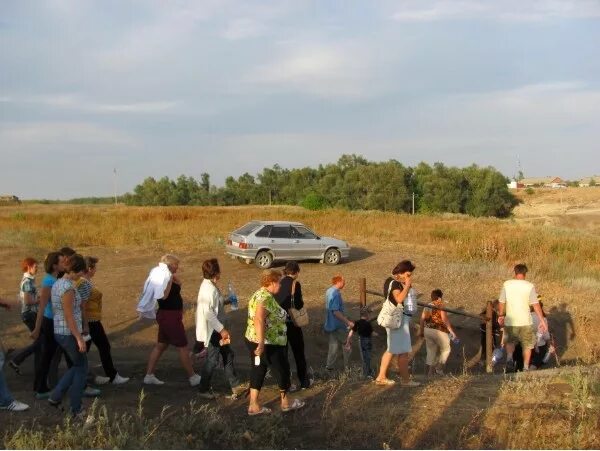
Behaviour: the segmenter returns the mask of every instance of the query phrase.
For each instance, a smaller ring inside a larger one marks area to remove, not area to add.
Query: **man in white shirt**
[[[514,268],[515,277],[504,282],[499,298],[499,308],[498,321],[500,326],[504,326],[504,339],[507,355],[506,372],[514,371],[513,355],[516,344],[520,342],[523,350],[524,371],[528,370],[531,352],[536,342],[536,332],[533,327],[530,311],[530,304],[539,320],[539,331],[547,332],[547,326],[544,320],[541,308],[538,302],[538,296],[534,286],[531,282],[525,280],[528,269],[525,264],[517,264]]]

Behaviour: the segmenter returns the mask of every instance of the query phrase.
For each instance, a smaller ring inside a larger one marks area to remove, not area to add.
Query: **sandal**
[[[396,383],[397,382],[391,379],[387,379],[381,380],[375,379],[375,384],[378,385],[384,386],[388,385],[392,385]]]
[[[303,401],[299,399],[294,399],[294,400],[291,405],[286,408],[281,407],[282,412],[287,412],[300,409],[304,407],[306,403]]]
[[[261,407],[261,409],[259,411],[255,412],[248,411],[248,415],[250,416],[254,416],[266,414],[270,414],[272,411],[270,408],[266,407]]]

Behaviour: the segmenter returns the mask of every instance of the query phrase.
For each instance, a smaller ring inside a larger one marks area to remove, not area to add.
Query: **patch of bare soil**
[[[382,249],[355,248],[350,261],[334,268],[314,262],[301,263],[301,283],[312,323],[305,329],[307,359],[317,379],[315,387],[297,395],[308,400],[308,407],[291,416],[288,447],[316,448],[447,447],[459,446],[466,433],[474,433],[484,426],[484,414],[498,399],[502,376],[484,376],[479,365],[479,321],[454,315],[450,318],[457,327],[462,344],[453,348],[448,366],[450,377],[428,381],[424,375],[425,348],[419,339],[413,339],[415,356],[412,366],[414,377],[426,384],[415,389],[397,387],[381,388],[359,378],[360,355],[355,341],[352,358],[354,369],[351,375],[331,380],[323,370],[327,349],[327,339],[322,331],[324,316],[324,293],[333,275],[342,273],[348,282],[343,293],[350,317],[358,318],[359,279],[366,276],[368,289],[381,290],[384,279],[399,260],[409,257],[416,263],[415,286],[426,300],[433,288],[442,288],[451,307],[478,314],[486,302],[496,297],[503,280],[510,276],[508,270],[493,264],[447,262],[435,252],[418,246],[391,251],[382,244]],[[159,363],[156,375],[167,383],[158,387],[144,387],[142,383],[148,355],[156,339],[157,327],[153,322],[140,323],[137,319],[135,309],[142,285],[150,268],[156,264],[161,255],[145,250],[90,248],[79,251],[100,258],[95,284],[104,292],[103,323],[111,341],[116,367],[121,374],[133,379],[123,386],[103,386],[101,399],[113,411],[135,411],[141,389],[147,394],[145,409],[149,415],[158,415],[165,406],[185,406],[192,400],[200,404],[211,402],[197,398],[195,389],[190,388],[174,350],[168,350]],[[240,309],[231,313],[233,344],[238,369],[244,380],[248,376],[250,361],[243,339],[247,313],[246,301],[259,286],[259,269],[228,258],[220,247],[199,253],[180,255],[184,298],[189,303],[184,319],[191,345],[194,338],[194,303],[201,279],[201,261],[216,256],[220,259],[224,286],[232,279],[241,300]],[[56,425],[62,419],[43,401],[36,401],[31,390],[33,375],[33,357],[22,365],[22,375],[18,376],[7,366],[4,370],[15,397],[33,406],[29,412],[22,414],[2,414],[0,430],[35,419],[38,424]],[[17,264],[29,251],[28,249],[0,249],[0,297],[15,299],[20,278]],[[16,309],[11,312],[0,312],[1,337],[6,347],[21,347],[30,341]],[[222,396],[215,402],[234,420],[246,414],[246,399],[231,400]],[[277,393],[274,380],[270,379],[260,398],[276,409]],[[375,339],[372,365],[376,368],[385,346],[385,331],[379,330],[380,336]],[[103,374],[95,347],[89,353],[91,374]],[[218,371],[214,378],[214,390],[224,396],[227,392],[222,373]],[[566,331],[560,344],[561,354],[567,352],[571,344]],[[367,301],[375,306],[380,299],[372,296]]]

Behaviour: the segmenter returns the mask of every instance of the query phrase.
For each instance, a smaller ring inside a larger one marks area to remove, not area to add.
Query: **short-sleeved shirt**
[[[391,277],[389,277],[384,283],[383,291],[387,294],[387,298],[395,307],[398,304],[393,295],[393,291],[398,290],[402,291],[404,289],[402,284],[398,281]]]
[[[102,316],[102,301],[103,295],[101,291],[99,290],[92,283],[92,289],[88,299],[85,303],[85,314],[87,322],[96,321],[100,321]]]
[[[92,285],[90,281],[82,277],[76,282],[75,283],[76,288],[80,295],[82,303],[84,303],[88,301],[90,297],[92,290]]]
[[[25,299],[25,294],[28,293],[35,299],[37,300],[37,289],[35,285],[35,277],[28,273],[24,273],[20,286],[20,290],[19,297],[22,305],[21,312],[24,313],[30,312],[37,313],[38,309],[38,304],[26,304]]]
[[[338,311],[344,314],[344,305],[340,290],[336,286],[331,286],[326,292],[325,298],[326,318],[324,329],[327,332],[333,332],[340,329],[344,330],[347,328],[346,324],[335,316],[334,312]]]
[[[499,302],[506,305],[505,316],[505,326],[519,327],[532,325],[530,310],[530,305],[538,304],[538,296],[534,286],[531,282],[523,279],[512,279],[504,282],[499,298]]]
[[[258,343],[258,338],[254,323],[257,308],[261,303],[266,311],[266,319],[264,327],[264,344],[285,346],[287,343],[287,329],[286,322],[287,312],[281,308],[273,296],[266,288],[262,287],[252,295],[248,303],[248,318],[245,336],[250,342]]]
[[[52,288],[54,284],[57,280],[57,278],[51,274],[47,273],[44,277],[41,283],[41,288]],[[44,317],[49,319],[53,319],[53,312],[51,298],[46,305],[43,313]]]
[[[361,337],[366,338],[371,337],[373,330],[372,326],[370,322],[364,319],[358,319],[360,320],[356,321],[352,329],[355,332]]]
[[[443,319],[441,310],[434,308],[425,308],[425,311],[429,318],[425,320],[425,326],[429,328],[438,330],[443,332],[448,333],[449,331]],[[443,302],[440,298],[430,303],[431,306],[436,307],[443,307]]]
[[[74,292],[73,313],[76,326],[79,332],[82,332],[81,297],[73,281],[69,279],[61,278],[54,283],[51,293],[51,299],[54,318],[54,333],[60,335],[72,335],[65,319],[65,315],[62,300],[63,295],[71,290]]]

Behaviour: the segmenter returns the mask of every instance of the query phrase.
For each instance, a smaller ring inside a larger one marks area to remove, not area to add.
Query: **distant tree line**
[[[412,208],[412,197],[415,193],[415,211],[426,213],[462,213],[474,216],[486,216],[507,217],[518,202],[507,187],[508,179],[492,167],[479,167],[475,165],[464,168],[448,167],[441,163],[436,163],[432,166],[422,163],[413,168],[405,166],[395,160],[384,162],[371,162],[358,155],[343,155],[335,164],[321,165],[317,168],[284,169],[277,165],[263,170],[255,176],[245,173],[237,178],[228,176],[223,187],[211,186],[209,174],[203,173],[200,180],[182,175],[175,180],[164,177],[158,180],[149,177],[120,199],[129,205],[220,205],[224,206],[277,204],[300,205],[314,210],[332,207],[356,210],[375,210],[401,212],[410,212]]]

